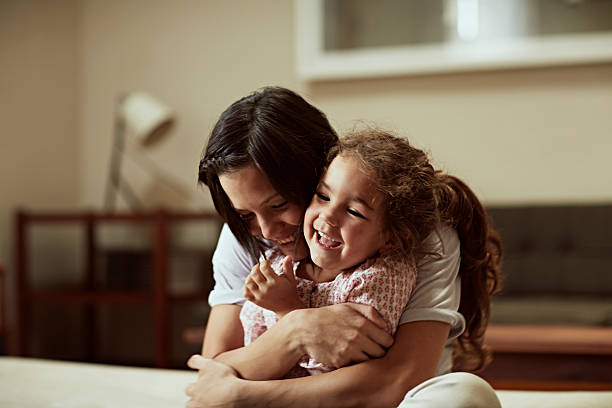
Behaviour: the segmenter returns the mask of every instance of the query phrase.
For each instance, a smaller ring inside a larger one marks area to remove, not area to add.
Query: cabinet
[[[90,211],[72,212],[39,212],[17,211],[15,218],[15,255],[18,297],[17,355],[29,356],[28,344],[32,304],[52,305],[63,304],[77,304],[86,306],[86,314],[84,335],[90,361],[95,360],[96,343],[98,339],[96,307],[100,305],[119,305],[126,308],[132,305],[148,305],[153,316],[154,367],[168,367],[170,350],[170,307],[173,302],[201,301],[206,299],[211,287],[200,287],[174,294],[169,291],[169,252],[172,246],[170,228],[180,223],[210,223],[213,227],[208,237],[201,237],[215,243],[223,221],[213,212],[178,212],[159,209],[153,211],[130,213],[102,213]],[[31,265],[32,261],[28,235],[34,225],[77,225],[82,231],[83,263],[78,287],[63,288],[51,287],[38,287],[32,284]],[[105,271],[99,271],[97,259],[105,253],[98,240],[98,229],[107,224],[150,225],[150,248],[146,253],[151,257],[150,284],[145,288],[122,288],[115,285],[105,287],[98,284],[100,277]]]

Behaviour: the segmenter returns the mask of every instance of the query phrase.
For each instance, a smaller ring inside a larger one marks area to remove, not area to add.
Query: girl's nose
[[[331,208],[328,208],[320,214],[320,218],[326,223],[333,227],[337,227],[338,226],[337,215],[335,210]]]

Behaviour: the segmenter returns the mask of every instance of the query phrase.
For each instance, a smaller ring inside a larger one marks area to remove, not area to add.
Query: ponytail
[[[499,290],[501,282],[500,270],[503,250],[500,237],[490,224],[485,210],[473,191],[461,179],[436,171],[436,177],[440,183],[436,193],[441,219],[457,231],[461,245],[461,262],[460,266],[461,288],[461,298],[459,310],[466,320],[466,328],[463,334],[457,339],[454,356],[454,371],[480,371],[491,361],[491,353],[483,343],[490,314],[490,297]]]

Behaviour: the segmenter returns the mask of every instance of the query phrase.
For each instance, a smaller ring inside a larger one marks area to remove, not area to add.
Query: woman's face
[[[252,235],[264,238],[273,242],[284,255],[291,255],[296,261],[305,258],[309,251],[302,239],[297,246],[295,241],[303,214],[303,208],[289,202],[274,189],[265,174],[255,166],[251,164],[232,172],[221,174],[219,178],[220,183],[235,210],[247,224]]]

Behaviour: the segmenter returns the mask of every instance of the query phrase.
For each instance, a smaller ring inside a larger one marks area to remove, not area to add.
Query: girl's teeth
[[[337,241],[333,240],[324,234],[320,232],[317,232],[319,237],[319,242],[324,246],[328,248],[333,248],[338,247],[341,243]]]

